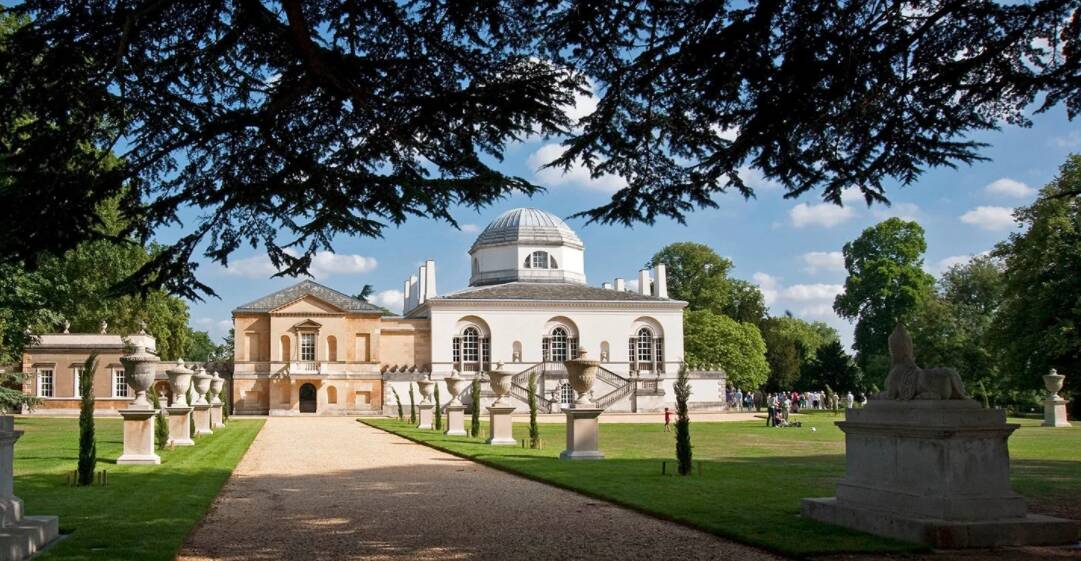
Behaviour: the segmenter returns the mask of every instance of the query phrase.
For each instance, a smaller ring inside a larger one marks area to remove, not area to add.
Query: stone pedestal
[[[223,410],[223,405],[221,402],[216,404],[211,404],[210,415],[210,421],[211,429],[221,428],[224,425],[222,412]]]
[[[566,448],[560,455],[560,459],[571,460],[590,460],[603,459],[603,454],[598,450],[599,436],[598,432],[599,416],[604,410],[599,408],[579,408],[574,407],[563,410],[566,416]]]
[[[425,430],[429,430],[433,429],[434,405],[422,403],[417,406],[419,411],[419,423],[417,428]]]
[[[154,418],[158,411],[151,409],[124,409],[119,412],[123,418],[123,426],[124,444],[123,453],[117,460],[117,464],[160,464],[160,458],[155,452],[154,431]]]
[[[1067,405],[1068,401],[1056,395],[1052,398],[1044,399],[1044,420],[1041,426],[1050,427],[1069,427],[1072,425],[1068,422],[1067,415]]]
[[[450,436],[466,436],[467,434],[464,428],[464,416],[465,406],[461,405],[447,405],[446,412],[447,429],[446,434]]]
[[[1063,544],[1078,541],[1078,524],[1072,521],[1026,513],[1025,500],[1010,489],[1007,438],[1019,425],[1007,424],[1003,410],[983,409],[973,400],[920,400],[910,401],[878,400],[861,409],[848,409],[846,421],[836,423],[846,435],[846,473],[838,483],[836,497],[802,500],[802,514],[814,519],[892,538],[946,548]]]
[[[14,418],[10,416],[0,416],[0,560],[22,560],[30,557],[59,536],[59,524],[57,516],[24,516],[22,500],[14,495],[13,482],[13,446],[23,433],[14,429]]]
[[[169,444],[175,446],[191,446],[195,444],[191,437],[190,430],[190,417],[192,413],[192,407],[167,407],[169,431]]]
[[[512,446],[517,444],[513,436],[512,429],[512,419],[511,415],[516,407],[497,406],[487,407],[489,414],[489,437],[486,442],[491,445],[510,445]]]
[[[201,404],[197,403],[193,405],[193,414],[195,429],[195,435],[210,435],[214,433],[211,426],[211,405],[207,403]]]

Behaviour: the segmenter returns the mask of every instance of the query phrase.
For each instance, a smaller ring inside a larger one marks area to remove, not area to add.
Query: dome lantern
[[[472,263],[471,287],[517,281],[536,282],[562,282],[585,283],[584,266],[584,245],[575,232],[560,218],[543,210],[531,208],[516,208],[503,213],[489,224],[478,237],[469,251]]]

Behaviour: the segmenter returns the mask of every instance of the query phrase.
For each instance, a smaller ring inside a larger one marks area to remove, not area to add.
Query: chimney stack
[[[624,279],[622,278],[617,277],[615,280],[615,290],[618,291],[623,292],[625,289],[624,283]]]
[[[602,282],[602,288],[605,289],[611,290],[613,288],[612,283],[608,282],[604,282],[603,284]]]
[[[651,295],[651,283],[649,271],[645,269],[641,269],[639,272],[639,292],[644,295]]]
[[[436,284],[435,265],[435,261],[430,259],[425,261],[425,272],[427,277],[425,284],[426,289],[425,296],[425,300],[437,296]]]
[[[418,280],[417,305],[423,304],[426,299],[427,291],[427,284],[428,276],[426,270],[427,261],[426,263],[418,268],[418,275],[417,273]]]
[[[666,265],[662,263],[658,263],[655,268],[656,280],[655,279],[656,292],[656,296],[660,298],[668,298],[666,271]]]

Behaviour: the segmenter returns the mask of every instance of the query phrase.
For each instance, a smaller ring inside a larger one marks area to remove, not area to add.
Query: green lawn
[[[794,555],[865,551],[870,552],[916,551],[919,547],[810,521],[798,516],[800,498],[833,495],[834,483],[844,472],[843,435],[832,423],[840,417],[822,414],[803,417],[804,428],[772,429],[759,422],[693,423],[691,428],[695,459],[702,461],[702,476],[661,476],[661,460],[668,460],[668,474],[673,473],[674,435],[663,431],[659,424],[601,424],[600,443],[606,459],[598,462],[570,462],[557,459],[564,446],[564,424],[540,424],[545,450],[486,446],[480,438],[448,437],[392,420],[367,420],[363,422],[489,465],[691,525],[735,540]],[[1039,429],[1037,421],[1019,420],[1023,426],[1010,439],[1014,488],[1031,500],[1033,511],[1063,513],[1081,499],[1081,428]],[[517,439],[527,438],[528,426],[524,419],[515,419],[514,432]]]
[[[118,419],[98,419],[96,423],[98,450],[98,470],[108,470],[108,487],[67,487],[66,475],[76,467],[78,452],[78,419],[16,417],[16,429],[26,431],[15,447],[15,493],[23,499],[27,514],[58,515],[63,539],[39,557],[42,561],[115,559],[140,560],[173,560],[186,536],[202,518],[208,507],[262,426],[263,421],[230,419],[227,426],[212,435],[198,438],[196,446],[159,451],[163,464],[156,466],[115,465],[115,461],[122,451],[122,421]]]

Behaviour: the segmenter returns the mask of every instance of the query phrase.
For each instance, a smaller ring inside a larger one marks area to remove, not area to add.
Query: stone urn
[[[147,392],[154,381],[156,370],[155,365],[161,361],[156,355],[149,353],[143,345],[136,345],[134,352],[128,355],[124,355],[120,359],[125,371],[125,381],[135,392],[135,397],[130,405],[130,409],[152,410],[153,406],[147,398]]]
[[[211,387],[212,378],[206,371],[204,367],[200,367],[198,371],[193,377],[196,396],[195,397],[195,402],[191,405],[208,405],[208,401],[206,400],[206,396]]]
[[[458,406],[462,404],[459,397],[468,381],[460,377],[457,370],[453,370],[450,377],[445,378],[446,385],[451,398],[447,405],[450,406]]]
[[[496,399],[492,404],[493,408],[505,405],[504,401],[504,397],[509,394],[510,390],[513,373],[503,370],[503,362],[498,362],[496,370],[488,372],[490,389],[496,394]]]
[[[580,348],[578,357],[564,362],[567,371],[570,384],[578,396],[572,407],[579,408],[589,408],[595,405],[590,398],[592,389],[600,363],[599,361],[589,359],[587,351]]]
[[[186,367],[183,359],[179,359],[175,368],[167,370],[170,385],[173,396],[171,407],[188,407],[187,398],[187,393],[191,385],[194,371]]]
[[[417,382],[417,383],[422,399],[421,404],[430,404],[435,382],[425,379]]]
[[[1047,397],[1049,399],[1059,398],[1058,393],[1063,387],[1065,375],[1059,375],[1055,369],[1051,369],[1050,373],[1042,377],[1046,388],[1049,393]]]
[[[210,403],[213,405],[223,404],[220,398],[220,394],[223,388],[224,382],[224,378],[220,377],[215,370],[212,375],[210,386],[210,392],[212,396]]]

